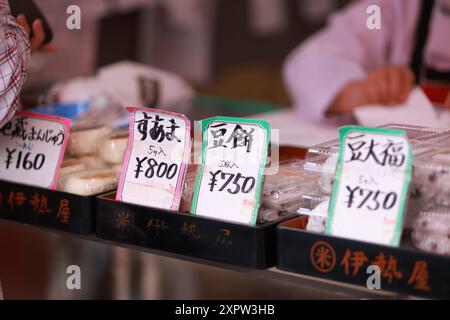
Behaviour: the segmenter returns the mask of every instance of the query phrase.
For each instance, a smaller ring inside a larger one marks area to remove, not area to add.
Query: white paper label
[[[382,244],[398,245],[401,237],[403,214],[411,173],[411,149],[403,131],[398,130],[358,127],[345,127],[340,130],[341,144],[335,183],[329,210],[329,217],[327,223],[327,234]]]
[[[177,210],[179,206],[186,167],[190,153],[190,121],[183,115],[155,109],[133,107],[128,109],[131,113],[129,130],[130,134],[127,151],[116,198],[117,200],[159,208]]]
[[[52,189],[56,187],[59,170],[64,154],[70,128],[70,120],[65,118],[34,113],[22,111],[18,111],[12,119],[0,129],[0,179],[36,186]]]
[[[202,163],[199,167],[191,211],[194,214],[237,222],[255,224],[259,205],[263,170],[266,163],[269,134],[269,127],[266,121],[219,117],[202,121],[202,134],[203,138],[202,157]]]

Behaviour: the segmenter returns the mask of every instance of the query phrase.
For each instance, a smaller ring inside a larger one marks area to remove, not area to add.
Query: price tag
[[[399,130],[349,126],[340,129],[340,150],[334,187],[330,204],[326,230],[327,234],[382,244],[398,245],[401,237],[404,209],[411,176],[411,167],[412,157],[411,148],[403,131]]]
[[[270,138],[269,125],[266,121],[223,117],[218,117],[201,121],[202,135],[202,147],[201,164],[197,172],[196,185],[192,202],[191,212],[195,214],[237,222],[255,224],[259,207],[262,178],[267,157],[267,152]]]
[[[190,154],[190,122],[185,115],[165,111],[146,108],[132,107],[128,109],[131,114],[129,128],[129,139],[116,198],[117,200],[159,208],[178,210],[185,173]]]
[[[22,111],[18,111],[12,119],[0,129],[0,179],[52,189],[56,188],[57,180],[61,164],[64,154],[70,128],[70,120],[66,118]]]

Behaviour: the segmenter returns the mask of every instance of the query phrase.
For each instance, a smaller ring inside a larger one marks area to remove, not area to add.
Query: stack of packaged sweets
[[[405,131],[412,150],[413,157],[412,166],[412,176],[403,224],[404,234],[410,234],[414,245],[419,249],[445,255],[450,255],[450,131],[448,130],[407,125],[389,124],[382,128],[396,129]],[[333,189],[335,174],[339,152],[339,140],[335,139],[309,148],[305,158],[304,170],[312,175],[314,184],[318,186],[315,192],[303,195],[302,207],[298,210],[299,214],[308,216],[306,231],[325,233],[326,223],[330,199]]]

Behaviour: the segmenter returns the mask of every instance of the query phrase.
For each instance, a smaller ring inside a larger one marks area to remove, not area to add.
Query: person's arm
[[[11,14],[7,0],[0,0],[0,128],[12,117],[18,106],[19,102],[19,94],[22,86],[26,79],[26,68],[30,55],[30,43],[29,36],[21,26],[19,26],[16,20]]]
[[[397,67],[389,67],[384,71],[374,73],[374,76],[367,77],[371,71],[381,68],[387,63],[389,46],[393,36],[393,26],[396,12],[401,6],[396,1],[384,0],[376,0],[374,1],[358,1],[352,4],[332,17],[328,26],[301,45],[291,53],[286,62],[283,70],[285,83],[296,108],[300,109],[304,114],[316,120],[321,120],[329,115],[349,112],[357,105],[366,102],[367,98],[377,94],[384,87],[374,89],[366,83],[370,79],[372,84],[380,84],[380,79],[390,79],[393,73],[395,80],[400,72],[403,78],[404,70],[398,71]],[[371,30],[367,28],[366,23],[368,15],[366,11],[370,4],[377,4],[381,9],[381,30]],[[381,82],[381,86],[386,86],[386,82]],[[381,99],[372,99],[372,103]]]

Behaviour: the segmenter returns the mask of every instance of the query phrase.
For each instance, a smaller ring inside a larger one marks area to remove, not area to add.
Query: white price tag
[[[330,204],[326,232],[328,234],[376,243],[398,245],[401,237],[404,209],[411,176],[411,167],[412,157],[411,148],[403,131],[389,129],[358,127],[351,126],[340,129],[340,151],[336,174],[336,179]]]
[[[36,186],[52,189],[56,188],[57,180],[61,164],[64,154],[70,128],[70,120],[65,118],[22,111],[18,111],[12,119],[0,129],[0,179]]]
[[[130,114],[129,139],[116,198],[117,200],[159,208],[178,210],[185,173],[190,154],[190,122],[184,115],[160,110],[146,108],[128,107]]]
[[[270,135],[267,121],[222,117],[218,117],[201,121],[202,131],[202,162],[198,170],[191,211],[194,214],[237,222],[255,224],[259,207],[262,178],[266,161]]]

